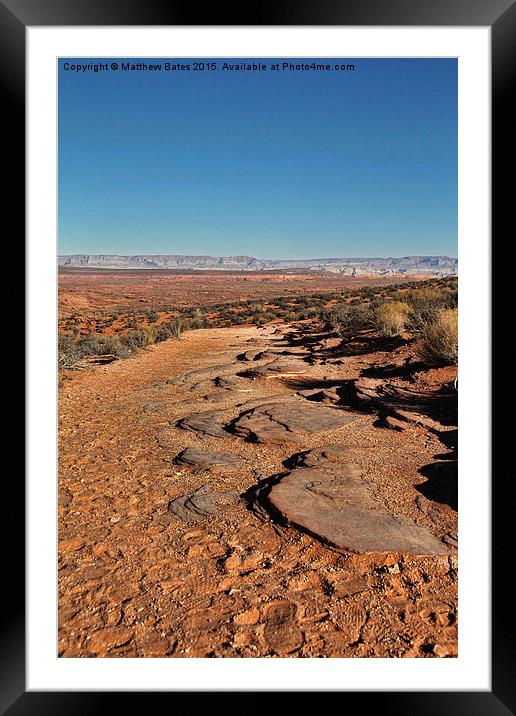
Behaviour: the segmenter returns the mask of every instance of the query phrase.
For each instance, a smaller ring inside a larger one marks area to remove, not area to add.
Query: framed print
[[[0,5],[6,121],[14,149],[6,205],[25,210],[27,241],[27,486],[10,485],[9,501],[26,505],[26,582],[21,571],[23,536],[10,533],[8,561],[13,608],[6,612],[2,641],[2,709],[8,713],[89,713],[107,707],[124,692],[215,691],[347,691],[400,713],[511,713],[515,708],[508,600],[499,582],[508,504],[491,486],[490,305],[491,227],[500,234],[509,202],[504,173],[514,118],[506,105],[514,75],[515,4],[451,2],[445,9],[418,3],[276,7],[255,17],[223,12],[201,14],[153,3],[46,3],[3,1]]]

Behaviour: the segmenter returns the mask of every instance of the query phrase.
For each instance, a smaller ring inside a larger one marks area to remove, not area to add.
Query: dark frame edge
[[[15,234],[16,248],[21,247],[21,260],[25,263],[25,250],[24,231],[19,228],[19,217],[25,217],[25,27],[18,17],[9,10],[0,1],[0,94],[4,97],[3,126],[4,146],[7,156],[4,160],[4,184],[2,194],[6,210],[4,216],[16,217],[17,229]],[[25,691],[25,570],[24,566],[25,542],[23,520],[19,519],[14,529],[8,520],[3,521],[3,574],[6,580],[4,593],[9,608],[4,608],[1,615],[0,666],[0,714]],[[25,490],[24,479],[16,469],[16,479],[10,480],[9,499],[12,505],[25,506]],[[12,400],[20,403],[20,394],[15,398],[15,383],[23,386],[23,375],[20,382],[11,380]],[[24,295],[22,299],[25,314]]]
[[[493,24],[491,30],[492,58],[492,247],[496,243],[501,249],[507,240],[507,228],[514,224],[514,178],[514,135],[516,124],[516,113],[514,105],[514,88],[516,84],[516,2],[511,5]],[[492,582],[492,691],[512,712],[516,714],[516,652],[514,638],[510,636],[516,634],[516,619],[513,612],[507,609],[508,596],[506,583],[500,577]],[[506,567],[504,563],[507,538],[506,530],[514,518],[514,483],[502,484],[498,473],[498,487],[495,491],[495,476],[493,472],[492,507],[492,573],[501,575]],[[492,291],[493,306],[501,306],[511,297],[502,295],[503,282],[493,282]],[[494,429],[494,419],[492,425],[492,455],[497,455],[496,447],[501,448],[499,431]],[[493,398],[499,392],[493,380]],[[497,310],[491,312],[494,319]]]
[[[100,25],[184,25],[306,25],[332,25],[479,26],[491,26],[511,5],[514,0],[448,0],[444,3],[433,0],[310,0],[265,0],[249,5],[238,2],[221,5],[207,4],[202,7],[202,16],[198,6],[161,0],[48,0],[0,0],[27,26]]]
[[[29,0],[10,0],[9,5],[19,5],[14,13],[0,0],[0,87],[11,109],[4,114],[5,132],[13,158],[4,195],[11,214],[24,214],[25,178],[25,25],[124,24],[114,21],[107,0],[102,8],[94,0],[89,4],[95,6],[94,17],[84,23],[84,8],[70,2],[61,22],[55,22],[55,10],[64,5],[58,0],[54,0],[37,9]],[[13,607],[8,623],[5,614],[0,646],[1,682],[0,711],[11,715],[71,713],[75,715],[100,713],[119,704],[120,694],[85,692],[25,692],[25,631],[24,594],[25,574],[17,553],[5,550],[4,573],[11,575],[10,600]],[[492,200],[493,234],[500,237],[508,225],[514,199],[511,195],[511,184],[503,179],[509,176],[511,136],[516,125],[516,114],[510,104],[510,81],[514,82],[516,59],[516,3],[507,4],[494,0],[490,5],[489,20],[461,1],[463,25],[492,25],[492,66],[493,196]],[[368,705],[377,700],[383,712],[433,714],[438,707],[442,714],[504,715],[516,712],[516,696],[513,676],[516,671],[516,664],[507,616],[507,593],[501,584],[493,587],[492,692],[403,692],[404,703],[401,709],[399,693],[368,693]],[[386,5],[378,12],[378,3],[373,0],[370,8],[363,7],[361,13],[341,11],[338,22],[331,17],[336,13],[328,11],[325,22],[312,24],[353,24],[364,25],[395,24],[395,20]],[[493,572],[505,556],[503,525],[512,522],[511,502],[506,496],[493,493],[493,504],[499,520],[493,522]],[[17,504],[25,504],[24,483],[12,481],[9,489]],[[165,8],[159,2],[162,20],[142,24],[167,24],[172,21],[183,24],[184,17],[169,17]],[[295,7],[285,14],[295,19],[262,24],[311,24],[297,20]],[[131,700],[141,701],[142,693],[131,694]],[[12,543],[12,534],[6,534],[4,544]],[[129,0],[128,6],[133,8],[140,3]],[[20,532],[18,538],[24,546],[24,533]],[[138,20],[128,20],[125,24],[140,24]],[[461,24],[442,20],[441,25]],[[388,23],[385,18],[390,15],[393,19]]]

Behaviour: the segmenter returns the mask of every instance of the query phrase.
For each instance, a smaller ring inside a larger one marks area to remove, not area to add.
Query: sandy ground
[[[256,510],[247,498],[260,481],[285,470],[282,462],[300,449],[291,445],[250,443],[228,433],[226,437],[203,436],[174,426],[176,421],[194,412],[218,410],[227,422],[240,414],[248,401],[291,393],[300,387],[288,379],[249,380],[243,391],[206,388],[206,383],[233,365],[233,374],[250,366],[236,360],[243,351],[284,347],[284,328],[273,325],[191,331],[179,340],[158,344],[134,357],[82,372],[69,373],[61,384],[59,404],[59,657],[444,657],[457,655],[457,602],[456,511],[433,487],[427,472],[453,455],[442,434],[417,425],[399,431],[378,426],[378,411],[359,411],[355,421],[329,434],[313,435],[302,449],[331,444],[361,446],[355,456],[375,497],[392,513],[409,517],[447,545],[447,555],[419,557],[395,554],[344,554],[295,528],[275,521],[265,510]],[[334,340],[320,343],[310,377],[318,380],[353,379],[373,368],[385,369],[406,359],[408,348],[335,356]],[[237,495],[213,514],[195,523],[186,523],[168,510],[171,501],[200,489]],[[244,467],[226,474],[207,470],[192,471],[172,461],[187,446],[228,453],[244,458]],[[414,384],[428,388],[444,377],[432,372],[410,378]],[[166,383],[192,370],[200,371],[198,385]]]

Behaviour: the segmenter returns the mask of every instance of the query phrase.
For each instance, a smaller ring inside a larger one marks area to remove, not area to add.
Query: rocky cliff
[[[350,275],[383,274],[424,274],[442,276],[457,274],[458,264],[457,259],[445,256],[413,256],[392,258],[332,258],[310,259],[259,259],[249,256],[224,256],[138,255],[131,256],[75,254],[77,255],[59,256],[59,266],[122,269],[172,269],[195,270],[231,270],[254,271],[303,269],[307,270],[328,271]]]

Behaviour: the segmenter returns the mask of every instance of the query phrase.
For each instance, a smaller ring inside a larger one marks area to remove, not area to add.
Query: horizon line
[[[101,253],[76,252],[59,254],[58,257],[89,256],[110,256],[127,258],[144,256],[163,257],[169,256],[189,258],[195,257],[214,258],[250,258],[265,261],[290,261],[294,260],[311,261],[324,261],[344,259],[390,259],[413,258],[446,258],[458,260],[458,257],[448,254],[413,254],[364,256],[366,255],[354,256],[311,257],[306,258],[295,256],[290,258],[280,257],[260,257],[247,254],[181,254],[159,253]]]

